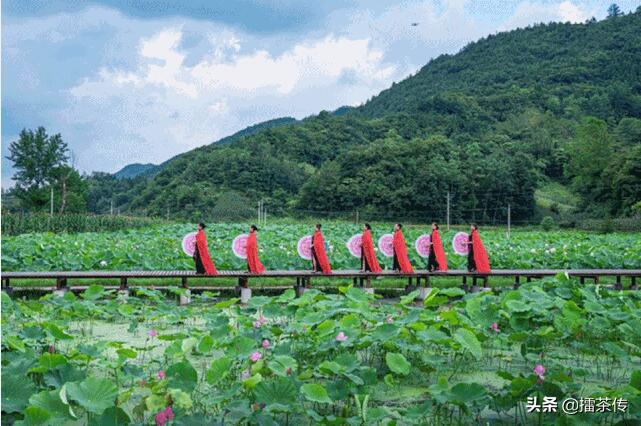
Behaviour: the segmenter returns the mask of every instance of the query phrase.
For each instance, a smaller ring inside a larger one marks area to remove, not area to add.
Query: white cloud
[[[99,162],[123,165],[134,160],[159,162],[170,156],[218,139],[257,122],[286,115],[300,118],[323,109],[334,109],[343,105],[358,104],[370,94],[385,88],[396,71],[396,67],[384,61],[384,52],[373,48],[369,40],[330,35],[295,43],[279,55],[273,55],[268,51],[244,46],[239,35],[229,34],[227,39],[209,38],[217,42],[201,61],[189,66],[184,64],[186,55],[179,47],[183,33],[179,27],[169,27],[139,41],[138,66],[133,70],[103,68],[94,76],[86,79],[69,90],[69,105],[58,118],[72,129],[76,127],[91,133],[91,143],[83,153],[79,153],[80,161],[90,168],[101,169]],[[343,87],[342,80],[346,74],[351,77],[349,87]]]
[[[22,108],[10,134],[24,127],[46,126],[51,132],[60,132],[78,156],[82,171],[99,170],[114,171],[131,162],[161,162],[174,155],[221,138],[252,124],[282,116],[304,117],[322,110],[359,104],[420,68],[432,58],[443,53],[454,53],[469,42],[493,32],[549,21],[580,22],[597,15],[594,2],[530,0],[514,3],[455,0],[430,1],[411,0],[400,3],[375,2],[367,0],[349,8],[334,9],[320,28],[308,28],[306,32],[257,34],[217,22],[181,18],[135,19],[106,7],[89,7],[78,12],[22,19],[3,23],[3,103],[8,99]],[[608,4],[598,4],[599,11],[604,11]]]
[[[519,27],[525,27],[536,23],[559,22],[569,22],[576,23],[583,22],[593,16],[595,11],[580,6],[570,1],[566,1],[555,3],[545,3],[525,1],[519,4],[511,17],[500,26],[501,30],[507,30]]]

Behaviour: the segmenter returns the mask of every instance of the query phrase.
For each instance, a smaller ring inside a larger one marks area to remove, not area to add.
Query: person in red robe
[[[247,239],[246,246],[246,250],[248,270],[252,273],[259,274],[264,272],[265,268],[259,259],[258,253],[257,238],[257,233],[258,229],[255,225],[251,225],[249,235]]]
[[[438,270],[439,271],[447,271],[447,262],[440,235],[439,231],[439,227],[437,223],[433,223],[432,226],[431,238],[428,261],[428,271],[431,272]]]
[[[206,226],[204,223],[198,223],[197,229],[195,250],[193,256],[195,263],[197,273],[200,274],[215,275],[217,272],[209,254],[205,231],[204,230]]]
[[[469,237],[468,238],[468,244],[469,248],[468,253],[468,272],[489,273],[491,270],[488,255],[482,242],[476,224],[471,224]]]
[[[402,225],[398,222],[394,227],[393,241],[394,261],[393,265],[393,269],[405,273],[412,273],[413,269],[409,261],[406,245],[402,231]]]
[[[373,240],[371,233],[371,226],[365,222],[361,242],[361,271],[365,271],[378,273],[382,271],[382,269],[379,264],[376,257]]]
[[[316,224],[314,234],[312,235],[311,246],[312,260],[313,272],[321,272],[325,274],[329,274],[332,272],[327,255],[326,255],[324,239],[321,229],[322,225],[320,224]]]

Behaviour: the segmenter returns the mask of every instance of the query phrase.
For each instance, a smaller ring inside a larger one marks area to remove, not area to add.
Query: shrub
[[[556,225],[554,220],[551,216],[547,216],[542,219],[541,224],[541,225],[545,231],[549,231],[553,229]]]

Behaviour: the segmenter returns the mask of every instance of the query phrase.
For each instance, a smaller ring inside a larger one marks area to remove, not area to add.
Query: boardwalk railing
[[[66,289],[70,279],[119,279],[121,290],[128,289],[128,279],[141,279],[180,278],[183,287],[188,288],[188,280],[236,278],[240,287],[248,287],[250,279],[259,278],[296,278],[297,287],[310,286],[312,278],[351,278],[356,286],[359,280],[362,287],[371,287],[372,278],[408,278],[408,286],[429,286],[430,278],[443,277],[461,277],[463,286],[467,286],[467,280],[471,278],[475,286],[477,279],[483,280],[487,284],[488,277],[512,277],[515,289],[519,286],[522,278],[528,282],[535,278],[554,276],[560,273],[564,273],[571,277],[578,278],[582,284],[587,278],[597,283],[601,277],[616,277],[615,289],[623,289],[622,278],[630,278],[630,289],[637,289],[637,279],[641,277],[641,269],[578,269],[570,270],[548,269],[498,269],[486,274],[481,274],[464,270],[449,270],[445,272],[430,272],[426,270],[418,270],[412,273],[405,273],[390,271],[385,271],[378,273],[363,272],[356,270],[337,270],[330,274],[315,273],[310,271],[267,271],[262,274],[253,274],[246,271],[222,271],[215,275],[207,275],[197,274],[192,271],[60,271],[38,272],[3,272],[1,276],[3,290],[11,291],[11,280],[24,279],[49,280],[55,280],[57,289]]]

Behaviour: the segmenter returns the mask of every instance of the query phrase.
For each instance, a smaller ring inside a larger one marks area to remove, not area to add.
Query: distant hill
[[[231,135],[223,138],[212,143],[212,145],[226,145],[242,137],[248,136],[264,130],[288,124],[292,124],[298,121],[292,117],[283,117],[281,118],[273,119],[250,126]],[[144,164],[136,163],[128,165],[112,175],[119,179],[129,179],[141,176],[152,176],[156,174],[172,161],[183,154],[173,157],[158,165],[150,164],[152,163]]]
[[[134,163],[126,166],[114,173],[114,176],[119,179],[130,179],[138,176],[142,176],[154,174],[159,168],[159,166],[151,163],[143,164],[138,163]]]
[[[293,124],[297,122],[296,118],[290,117],[283,117],[270,120],[263,122],[250,126],[231,135],[223,138],[213,143],[219,145],[224,145],[229,144],[234,141],[243,137],[249,136],[264,130],[280,126],[289,124]]]
[[[446,208],[446,192],[450,192],[451,210],[454,220],[490,222],[505,220],[509,203],[513,221],[535,220],[535,191],[541,185],[556,181],[573,189],[580,197],[579,210],[599,216],[629,214],[641,206],[641,88],[641,11],[632,14],[579,24],[551,23],[488,36],[468,45],[455,55],[443,55],[427,63],[418,73],[388,88],[358,108],[342,107],[333,113],[324,111],[300,121],[281,119],[253,126],[218,142],[178,155],[148,179],[135,180],[127,190],[117,194],[125,211],[187,219],[211,218],[226,207],[217,205],[237,194],[252,204],[262,199],[273,214],[338,214],[359,211],[362,217],[377,219],[407,218],[425,220],[442,219]]]

